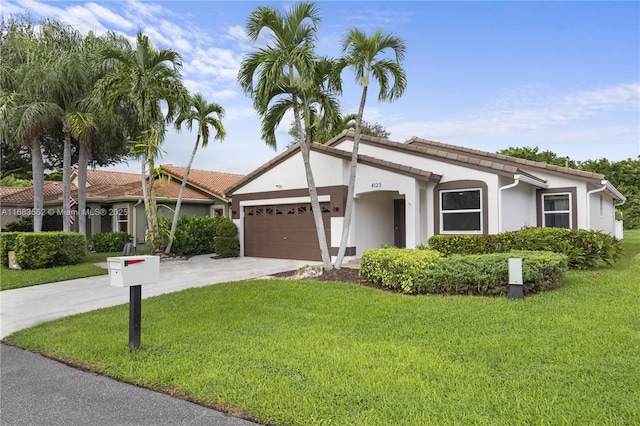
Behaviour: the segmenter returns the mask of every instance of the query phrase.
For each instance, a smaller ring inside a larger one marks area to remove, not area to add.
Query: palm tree
[[[46,42],[41,35],[36,34],[33,24],[27,18],[20,20],[10,20],[7,24],[3,20],[0,50],[0,110],[0,137],[14,144],[30,148],[33,175],[34,201],[34,232],[42,231],[43,210],[44,164],[40,139],[54,123],[59,114],[59,107],[48,99],[46,80],[52,52],[46,48]]]
[[[47,20],[43,26],[43,37],[47,48],[52,54],[51,60],[48,65],[49,71],[46,75],[44,83],[48,88],[46,95],[52,103],[58,104],[57,119],[62,127],[62,131],[64,135],[63,150],[63,231],[70,231],[70,205],[71,189],[70,178],[72,165],[71,160],[72,132],[70,119],[77,119],[77,115],[83,112],[81,105],[87,94],[89,70],[82,47],[83,40],[79,32],[67,25],[54,21]]]
[[[362,93],[357,117],[350,172],[342,236],[338,253],[335,264],[336,269],[341,267],[347,245],[354,205],[354,193],[358,154],[363,116],[369,85],[372,78],[376,80],[380,86],[378,101],[392,101],[400,97],[406,88],[406,75],[401,63],[404,59],[406,48],[404,40],[394,35],[384,34],[380,29],[369,36],[359,29],[351,29],[342,40],[342,50],[345,56],[339,60],[338,69],[340,73],[344,68],[349,67],[353,69],[357,84],[362,85]],[[382,56],[387,49],[391,51],[395,57],[394,59],[383,58]],[[394,84],[390,85],[392,79]]]
[[[286,13],[282,14],[273,8],[259,6],[252,12],[247,21],[246,35],[255,42],[263,31],[270,31],[272,35],[271,44],[252,53],[243,61],[238,75],[238,79],[244,91],[253,98],[254,107],[262,117],[262,138],[268,146],[276,147],[275,130],[286,112],[292,110],[296,126],[304,135],[299,135],[300,145],[322,259],[326,270],[332,269],[331,260],[326,239],[317,191],[310,163],[311,130],[312,126],[309,108],[318,101],[328,121],[337,117],[337,102],[329,96],[318,82],[318,75],[324,73],[329,61],[317,59],[314,52],[317,26],[320,20],[317,6],[313,3],[302,2],[295,5]]]
[[[138,137],[138,145],[141,158],[141,179],[143,195],[147,217],[148,237],[153,249],[157,249],[160,242],[155,189],[155,157],[160,151],[159,147],[164,136],[165,124],[173,120],[182,106],[186,105],[189,95],[182,82],[180,71],[182,63],[180,54],[172,49],[156,50],[147,36],[138,31],[135,51],[129,45],[124,48],[109,48],[105,50],[105,58],[117,62],[116,70],[106,78],[104,88],[108,97],[109,104],[114,107],[123,103],[129,104],[135,112],[140,133]],[[162,113],[163,106],[167,108],[166,115]]]
[[[192,131],[194,122],[197,122],[197,134],[196,141],[184,174],[176,205],[169,237],[169,241],[165,249],[166,254],[170,253],[177,226],[183,195],[186,186],[192,163],[199,145],[201,138],[203,148],[207,147],[210,135],[210,126],[214,128],[216,132],[214,138],[222,141],[227,134],[220,119],[224,118],[224,108],[218,104],[214,103],[208,103],[200,93],[198,93],[191,97],[191,104],[189,108],[182,111],[176,120],[175,125],[176,129],[180,130],[183,122],[185,123],[188,130]]]

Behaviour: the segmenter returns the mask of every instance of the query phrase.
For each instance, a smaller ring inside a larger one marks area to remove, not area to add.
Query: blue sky
[[[402,141],[415,136],[492,152],[511,146],[536,146],[576,160],[607,158],[613,162],[640,155],[640,2],[396,2],[374,1],[365,2],[319,1],[323,20],[318,31],[318,53],[338,57],[340,38],[353,26],[369,32],[380,29],[406,39],[407,47],[405,66],[409,84],[403,97],[392,103],[379,103],[373,93],[368,99],[364,119],[381,123],[391,132],[391,140]],[[143,30],[157,47],[174,49],[183,55],[183,76],[190,91],[203,93],[207,100],[223,105],[227,112],[224,122],[228,136],[221,144],[212,140],[207,148],[199,150],[193,167],[246,174],[282,151],[291,138],[287,136],[288,121],[278,133],[278,152],[266,147],[260,139],[260,123],[250,101],[241,91],[235,78],[241,61],[253,47],[243,34],[246,18],[259,4],[286,9],[293,2],[205,1],[139,1],[51,2],[2,0],[0,10],[4,15],[28,11],[34,20],[44,17],[65,21],[82,32],[114,30],[126,34],[134,43],[136,31]],[[167,136],[161,163],[186,166],[196,134],[171,132]],[[341,99],[343,113],[356,112],[361,91],[348,71],[343,74],[345,91]],[[130,162],[110,169],[139,171],[138,163]]]

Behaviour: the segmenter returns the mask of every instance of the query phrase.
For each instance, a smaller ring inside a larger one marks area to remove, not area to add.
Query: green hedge
[[[453,255],[444,258],[439,252],[432,250],[408,249],[387,247],[366,251],[362,256],[360,274],[373,283],[409,294],[469,294],[490,296],[505,295],[508,291],[508,258],[522,258],[524,293],[533,293],[558,287],[562,284],[568,265],[566,256],[558,253],[534,251],[514,251],[506,253],[497,253],[482,255]]]
[[[362,255],[360,269],[360,275],[365,277],[372,283],[407,293],[416,293],[415,288],[424,270],[429,268],[442,256],[439,252],[432,250],[406,249],[391,247],[383,247],[383,248],[365,251]]]
[[[8,263],[8,251],[15,251],[16,243],[17,239],[23,232],[0,232],[0,253],[2,264],[7,267]]]
[[[92,236],[89,243],[89,250],[99,253],[122,252],[124,248],[124,246],[132,240],[132,236],[125,232],[106,232],[102,233],[99,233]]]
[[[610,265],[620,259],[622,247],[620,241],[608,234],[599,231],[579,230],[569,230],[561,228],[532,228],[495,235],[435,235],[428,239],[428,248],[436,250],[446,256],[457,254],[482,254],[506,252],[512,250],[539,250],[550,251],[567,255],[570,268],[577,269],[594,268],[600,260]]]
[[[15,251],[17,263],[24,269],[36,269],[76,264],[80,263],[84,258],[86,254],[84,237],[81,234],[73,232],[30,232],[26,233],[15,233],[15,236],[7,235],[8,233],[2,233],[2,248],[3,260],[7,261],[7,252],[11,250]]]
[[[216,229],[216,235],[214,239],[214,250],[217,255],[223,257],[238,257],[240,250],[239,240],[237,236],[238,234],[238,230],[235,224],[229,219],[221,222]]]
[[[415,287],[415,293],[428,294],[444,294],[455,295],[466,294],[492,296],[502,296],[508,294],[509,275],[508,258],[522,258],[522,274],[525,295],[551,289],[561,286],[568,266],[567,257],[561,254],[541,251],[514,251],[512,252],[487,254],[481,255],[453,255],[447,258],[442,258],[434,264],[431,268],[424,270]]]
[[[171,252],[180,255],[192,255],[210,253],[214,253],[214,239],[216,235],[216,230],[219,224],[224,221],[230,221],[229,218],[222,216],[209,217],[197,216],[189,217],[182,215],[178,220]],[[171,226],[171,218],[165,218],[161,225],[166,229],[166,235],[168,236]],[[168,237],[165,237],[165,247],[168,242]]]

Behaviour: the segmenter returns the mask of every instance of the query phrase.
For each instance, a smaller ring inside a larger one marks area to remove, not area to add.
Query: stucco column
[[[420,241],[420,189],[416,182],[414,183],[413,190],[405,192],[405,209],[406,243],[406,248],[415,248]]]

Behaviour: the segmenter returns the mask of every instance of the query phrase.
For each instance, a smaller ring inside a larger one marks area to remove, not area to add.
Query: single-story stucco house
[[[146,220],[140,174],[102,170],[88,170],[86,190],[87,218],[87,239],[99,232],[127,232],[132,235],[135,245],[143,246],[146,230]],[[191,169],[183,197],[180,215],[199,216],[229,215],[230,200],[225,194],[224,189],[239,180],[243,175],[195,169]],[[166,217],[172,217],[184,174],[186,168],[167,165],[162,165],[165,177],[156,180],[157,201],[160,214]],[[62,207],[62,182],[46,181],[44,187],[44,208],[48,212],[43,219],[43,231],[62,230],[62,215],[58,214]],[[7,211],[20,211],[20,208],[29,209],[33,208],[33,187],[19,188],[10,188],[2,187],[0,191],[0,201]],[[77,201],[77,169],[71,173],[72,198]],[[78,230],[78,220],[74,219],[73,230]],[[73,209],[73,215],[77,217],[77,204]]]
[[[612,234],[616,234],[615,207],[627,199],[602,175],[416,138],[401,143],[363,135],[360,145],[355,193],[355,205],[346,258],[359,258],[365,250],[387,245],[413,248],[435,234],[494,234],[529,227],[558,227],[600,230]],[[232,218],[240,229],[241,255],[319,260],[320,255],[300,147],[296,145],[247,175],[225,191],[232,200]],[[354,133],[344,132],[325,145],[314,144],[311,149],[311,163],[318,191],[330,253],[336,257],[341,235]]]

